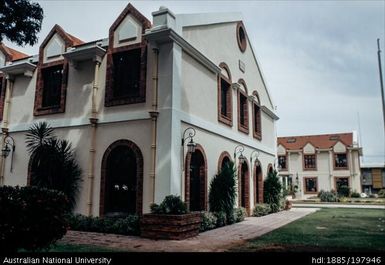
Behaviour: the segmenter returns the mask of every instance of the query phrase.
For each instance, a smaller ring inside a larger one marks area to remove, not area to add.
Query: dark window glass
[[[240,122],[242,126],[247,127],[247,99],[244,95],[240,94]]]
[[[307,169],[315,169],[316,167],[316,156],[314,155],[304,155],[304,168]]]
[[[335,154],[335,167],[338,168],[346,168],[347,166],[347,155],[345,154]]]
[[[58,65],[56,66],[48,67],[42,69],[43,83],[43,94],[42,107],[51,107],[58,106],[60,105],[61,95],[61,91],[63,75],[63,65]]]
[[[141,48],[132,50],[121,52],[113,54],[113,97],[135,97],[140,95],[140,76],[141,54]]]
[[[317,190],[317,178],[305,178],[305,186],[306,192],[313,193],[319,192]]]
[[[229,107],[231,103],[229,101],[230,98],[228,94],[228,93],[232,92],[230,90],[230,84],[225,80],[221,78],[221,115],[230,118],[229,111]]]
[[[336,178],[336,189],[338,194],[345,197],[349,196],[349,182],[348,178]]]
[[[286,156],[278,156],[278,160],[279,166],[281,169],[287,169],[286,158]]]
[[[260,136],[261,134],[261,116],[260,107],[256,104],[254,104],[254,130],[256,134]]]

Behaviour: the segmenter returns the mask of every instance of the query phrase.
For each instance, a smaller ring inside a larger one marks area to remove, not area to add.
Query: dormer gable
[[[277,154],[280,155],[286,155],[286,149],[283,145],[279,144],[277,148]]]
[[[340,141],[338,141],[333,147],[333,151],[336,153],[346,153],[347,149],[345,144],[344,144]]]
[[[303,153],[306,154],[314,154],[316,152],[316,148],[310,143],[307,143],[303,148]]]
[[[6,66],[5,65],[9,62],[11,62],[15,60],[19,60],[30,56],[21,52],[13,49],[9,47],[2,43],[0,43],[0,67]]]

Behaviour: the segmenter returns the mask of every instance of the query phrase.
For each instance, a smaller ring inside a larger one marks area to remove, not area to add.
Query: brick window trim
[[[231,79],[231,73],[227,64],[223,62],[219,63],[219,67],[223,69],[227,72],[228,76],[229,77],[225,77],[221,72],[218,76],[217,85],[217,99],[218,105],[217,103],[218,109],[217,108],[218,115],[218,121],[230,127],[234,126],[233,125],[233,108],[232,95],[233,93],[231,87],[232,82]],[[221,112],[222,103],[221,96],[221,81],[223,80],[230,84],[229,85],[229,91],[226,97],[229,104],[228,105],[227,115],[223,115]]]
[[[238,104],[238,130],[246,134],[250,133],[249,132],[249,127],[248,102],[247,92],[245,92],[240,89],[238,91],[238,100],[237,98]],[[241,124],[240,117],[241,116],[240,113],[241,109],[240,102],[241,96],[242,94],[245,98],[246,96],[246,101],[247,107],[245,111],[245,121],[246,125]]]
[[[3,113],[5,100],[5,96],[6,84],[7,81],[5,77],[1,72],[0,74],[0,78],[1,82],[0,82],[2,87],[0,89],[1,89],[0,100],[0,121],[2,121],[3,117]]]
[[[284,155],[278,155],[278,162],[277,162],[279,165],[279,157],[281,157],[281,156],[286,158],[286,164],[285,162],[286,166],[287,167],[279,169],[282,170],[287,171],[288,169],[288,157],[287,153]]]
[[[254,107],[252,108],[253,114],[253,137],[258,140],[261,141],[262,139],[262,123],[261,106],[256,102],[254,100],[252,106]],[[256,115],[258,115],[255,112],[255,106],[259,107],[258,116],[259,114],[259,129],[260,130],[256,131],[255,116]]]
[[[203,148],[200,144],[196,144],[196,150],[198,150],[202,154],[204,161],[203,178],[203,182],[201,178],[200,181],[200,186],[201,184],[200,191],[200,198],[201,208],[203,208],[206,212],[208,209],[208,202],[207,181],[208,183],[207,174],[207,166],[208,164],[206,155]],[[185,202],[187,206],[188,209],[190,209],[190,170],[188,170],[190,167],[192,154],[188,152],[186,155],[185,160]]]
[[[318,165],[317,160],[318,158],[316,153],[303,153],[302,160],[303,170],[306,171],[317,171],[317,163]],[[309,155],[315,156],[315,167],[311,168],[305,166],[305,156],[311,156]]]
[[[99,211],[99,215],[102,216],[105,214],[105,196],[107,172],[107,161],[110,154],[116,147],[121,146],[125,146],[131,149],[135,155],[136,159],[137,171],[136,179],[137,183],[136,182],[137,187],[136,196],[136,212],[140,217],[143,213],[143,166],[144,166],[142,153],[139,147],[133,142],[125,139],[121,139],[114,142],[106,149],[103,155],[101,166],[100,192]]]
[[[220,155],[218,161],[218,165],[217,169],[219,173],[220,172],[223,160],[227,157],[231,162],[232,160],[232,159],[230,155],[227,151],[223,151]]]
[[[107,54],[106,82],[105,97],[105,106],[108,107],[120,105],[130,104],[143,103],[146,101],[146,85],[147,51],[147,45],[146,41],[142,41],[142,43],[132,44],[132,45],[115,48],[108,49]],[[113,97],[113,55],[122,52],[130,51],[135,49],[141,49],[140,75],[140,81],[139,96],[131,97]]]
[[[349,170],[349,159],[348,152],[333,152],[333,169],[336,170]],[[344,167],[336,167],[335,159],[337,154],[346,154],[346,161],[347,161],[346,165],[348,166]]]
[[[69,65],[67,59],[62,59],[64,60],[60,60],[48,63],[44,63],[39,62],[38,67],[36,86],[35,100],[34,105],[34,116],[46,115],[50,114],[63,113],[65,112],[66,98],[67,83],[68,75],[68,71]],[[50,67],[56,66],[63,65],[63,74],[60,95],[60,106],[54,106],[44,107],[42,106],[43,102],[44,85],[43,70]]]
[[[317,194],[319,189],[318,186],[318,177],[305,177],[304,176],[303,181],[304,194]],[[309,179],[315,179],[316,183],[316,190],[315,192],[309,191],[307,191],[306,186],[306,180]]]
[[[263,177],[262,166],[259,160],[256,160],[254,163],[253,177],[254,189],[254,205],[258,203],[263,203]],[[260,172],[258,176],[257,175],[257,167],[261,168],[260,169]],[[258,192],[255,190],[256,184],[258,181]],[[258,198],[257,196],[258,193]]]
[[[142,24],[142,34],[144,34],[146,29],[149,29],[151,26],[151,22],[136,9],[130,4],[128,4],[111,26],[109,30],[109,45],[107,51],[106,83],[105,90],[105,101],[104,103],[105,107],[109,107],[113,106],[131,104],[144,103],[146,100],[146,79],[147,57],[147,41],[143,37],[140,43],[133,44],[125,46],[114,48],[114,32],[125,18],[126,16],[130,15],[134,17],[138,22]],[[139,96],[133,97],[119,97],[117,98],[113,97],[113,54],[120,52],[128,51],[134,49],[138,49],[139,47],[141,50],[140,81]]]
[[[243,198],[245,202],[245,208],[248,216],[249,216],[251,212],[250,211],[250,168],[249,164],[247,160],[246,160],[242,163],[246,164],[247,170],[244,180],[244,185],[246,193],[244,195],[242,192],[242,187],[243,183],[242,176],[242,164],[239,163],[238,168],[238,207],[242,207],[241,203]]]
[[[236,35],[238,46],[242,53],[244,53],[247,47],[247,36],[245,28],[242,21],[239,21],[237,24],[236,31]],[[242,41],[240,37],[240,31],[243,30],[244,36],[244,40]]]
[[[337,183],[338,179],[347,179],[348,181],[348,187],[351,188],[350,177],[346,176],[340,176],[336,177],[335,175],[334,180],[334,190],[337,191]]]

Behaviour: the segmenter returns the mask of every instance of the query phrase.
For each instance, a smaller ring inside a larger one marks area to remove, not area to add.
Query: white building
[[[340,133],[336,134],[315,135],[303,136],[278,137],[277,142],[278,146],[277,148],[279,171],[280,176],[282,176],[285,184],[290,190],[297,186],[297,196],[300,198],[306,198],[317,195],[320,190],[329,191],[333,190],[338,191],[341,186],[348,186],[352,191],[361,192],[361,183],[360,160],[359,158],[362,154],[362,148],[358,146],[357,137],[352,133]]]
[[[56,135],[71,142],[75,148],[78,162],[83,171],[83,182],[75,211],[83,214],[102,215],[117,212],[148,212],[151,202],[159,203],[167,194],[181,195],[192,210],[208,210],[208,195],[210,181],[227,159],[234,159],[234,151],[239,169],[239,204],[250,210],[256,202],[262,201],[262,180],[273,163],[276,152],[275,122],[278,118],[274,112],[274,105],[266,86],[241,17],[237,14],[197,14],[177,15],[165,8],[153,12],[152,23],[130,4],[122,12],[110,28],[108,38],[85,43],[71,35],[56,25],[41,44],[39,54],[20,60],[5,63],[0,69],[7,78],[5,99],[1,102],[4,107],[2,126],[4,137],[8,135],[13,138],[16,148],[13,154],[1,160],[2,166],[1,185],[28,185],[30,172],[30,158],[25,146],[25,133],[32,124],[46,120],[55,130]],[[197,144],[195,152],[189,154],[187,146],[191,139]],[[240,167],[238,158],[243,155],[247,161]],[[191,138],[185,137],[194,132],[196,134]]]

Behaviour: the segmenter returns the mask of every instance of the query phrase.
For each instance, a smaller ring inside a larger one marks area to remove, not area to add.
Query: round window
[[[242,23],[243,22],[239,22],[237,25],[237,37],[238,45],[241,51],[244,52],[246,49],[247,45],[246,36],[246,32]]]

